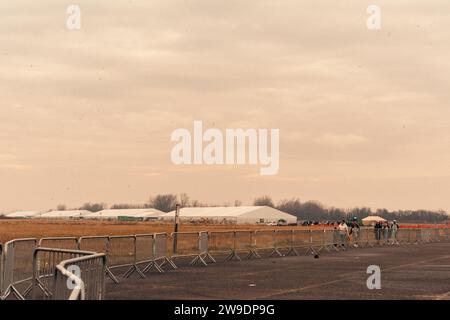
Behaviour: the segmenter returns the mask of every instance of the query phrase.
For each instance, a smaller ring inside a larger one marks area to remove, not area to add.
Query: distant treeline
[[[311,201],[301,202],[299,198],[286,199],[279,201],[276,205],[269,196],[261,196],[254,200],[253,205],[260,206],[269,206],[293,215],[297,216],[299,220],[326,221],[337,221],[343,219],[348,219],[354,217],[361,219],[371,215],[377,215],[389,220],[398,220],[404,222],[416,222],[437,223],[449,220],[449,215],[443,210],[436,211],[428,210],[410,210],[390,211],[386,209],[378,209],[374,211],[367,207],[346,209],[331,207],[327,207],[317,201]],[[237,200],[232,204],[228,203],[222,204],[209,204],[190,199],[187,194],[164,194],[150,197],[146,203],[140,204],[130,204],[124,203],[111,205],[109,209],[126,209],[149,208],[154,208],[164,212],[174,211],[178,202],[182,207],[231,206],[238,206],[243,205],[241,201]],[[106,204],[102,203],[85,203],[83,206],[75,209],[87,210],[95,212],[108,208]],[[57,210],[66,210],[66,205],[58,205]]]

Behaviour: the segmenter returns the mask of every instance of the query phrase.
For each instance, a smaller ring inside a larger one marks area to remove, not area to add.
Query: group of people
[[[341,221],[335,229],[338,231],[339,240],[339,244],[347,246],[351,242],[353,246],[357,247],[360,239],[360,226],[355,216],[350,224],[350,225],[344,220]],[[383,239],[386,244],[397,244],[398,242],[397,237],[399,226],[396,220],[391,221],[393,222],[385,221],[377,221],[374,227],[375,237],[378,243]]]
[[[380,221],[376,222],[374,227],[375,237],[378,243],[383,239],[385,243],[396,244],[398,243],[397,237],[399,226],[396,220],[391,221],[393,222],[385,221]]]

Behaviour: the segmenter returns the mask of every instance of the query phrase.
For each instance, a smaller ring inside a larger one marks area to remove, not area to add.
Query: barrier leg
[[[242,260],[239,256],[235,250],[232,250],[229,255],[225,258],[225,261],[232,261],[235,257],[238,261],[242,261]]]
[[[143,273],[147,273],[149,271],[153,268],[154,268],[160,273],[164,273],[165,271],[158,265],[157,261],[151,261],[147,266],[146,265],[142,271]]]
[[[142,278],[146,278],[145,274],[138,268],[136,264],[133,264],[123,275],[122,277],[125,278],[129,278],[134,272],[138,273],[138,275]]]

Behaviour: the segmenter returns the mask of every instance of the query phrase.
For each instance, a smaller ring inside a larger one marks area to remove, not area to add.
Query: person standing
[[[354,217],[351,225],[350,232],[350,233],[352,237],[353,246],[356,247],[358,247],[359,241],[360,227],[357,221],[357,219],[358,218]]]
[[[378,246],[380,244],[381,236],[382,226],[383,228],[381,221],[377,221],[374,227],[375,237],[377,241]]]
[[[347,238],[349,234],[349,230],[345,220],[341,220],[343,221],[339,224],[338,228],[340,240],[340,245],[344,247],[348,246],[347,245]]]
[[[388,220],[383,223],[383,228],[384,244],[387,245],[389,244],[390,226]]]
[[[393,220],[393,222],[391,228],[391,236],[392,244],[399,244],[397,237],[399,226],[396,220]]]

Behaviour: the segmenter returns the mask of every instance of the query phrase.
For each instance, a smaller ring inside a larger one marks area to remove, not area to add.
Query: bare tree
[[[151,196],[148,202],[148,206],[164,212],[169,212],[175,210],[177,202],[177,196],[173,194],[166,194],[164,195],[158,195],[153,198]]]
[[[141,209],[145,207],[145,205],[139,204],[128,204],[124,203],[122,204],[114,204],[109,208],[114,209]]]
[[[107,206],[103,203],[86,203],[79,209],[82,210],[87,210],[93,212],[97,212],[103,210]]]
[[[273,202],[270,196],[266,195],[255,199],[254,201],[254,205],[257,206],[264,206],[275,207]]]
[[[189,207],[190,205],[190,201],[189,196],[185,193],[183,193],[179,195],[179,203],[181,206],[182,207]]]

